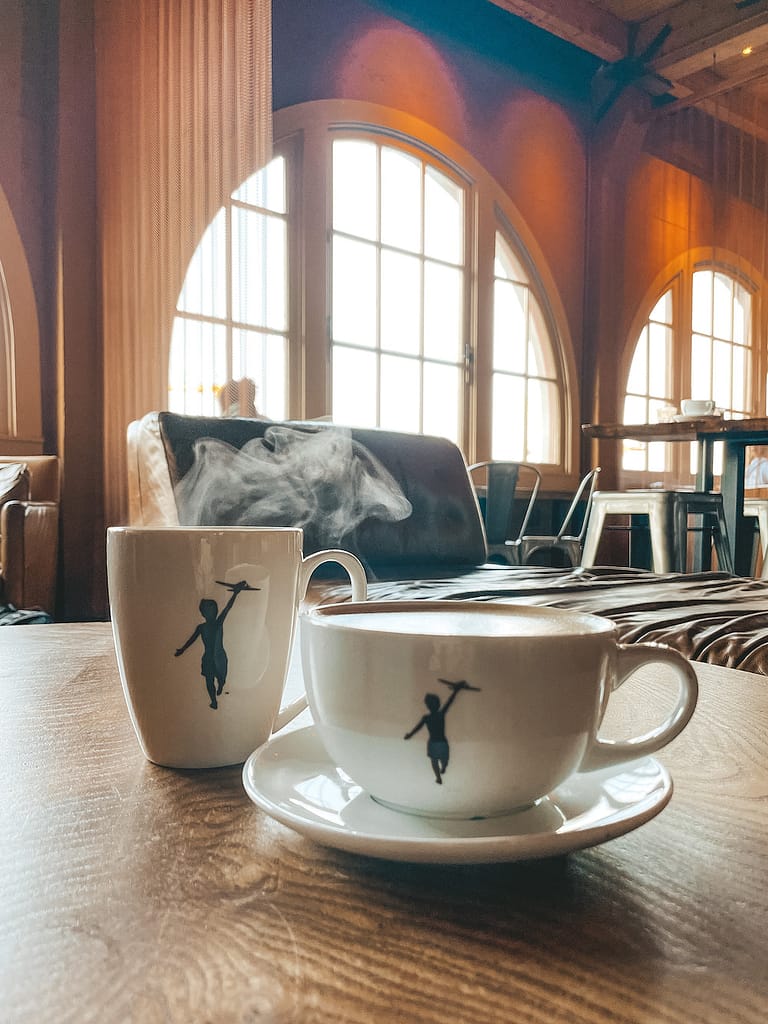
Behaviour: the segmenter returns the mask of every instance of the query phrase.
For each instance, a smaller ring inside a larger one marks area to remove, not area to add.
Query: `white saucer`
[[[632,761],[616,768],[575,775],[532,808],[501,817],[463,821],[428,818],[397,812],[377,803],[330,760],[313,726],[275,736],[252,754],[243,767],[243,783],[250,799],[273,818],[319,843],[355,853],[394,860],[439,863],[475,863],[523,860],[558,855],[605,842],[637,828],[660,812],[672,796],[672,781],[666,769],[652,757]]]
[[[722,413],[716,413],[701,414],[695,415],[677,414],[672,417],[672,422],[687,422],[699,420],[720,419],[722,418]]]

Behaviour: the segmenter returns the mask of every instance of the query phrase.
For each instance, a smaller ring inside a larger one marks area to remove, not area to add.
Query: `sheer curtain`
[[[148,411],[166,407],[169,346],[176,303],[188,263],[203,231],[225,199],[248,175],[269,161],[271,150],[271,0],[132,0],[131,4],[96,0],[98,183],[104,371],[104,411],[105,505],[107,525],[125,521],[127,512],[125,437],[128,423]]]

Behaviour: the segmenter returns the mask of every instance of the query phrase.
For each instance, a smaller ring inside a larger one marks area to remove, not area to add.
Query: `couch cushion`
[[[0,465],[0,507],[10,501],[26,501],[29,496],[29,470],[25,463],[8,462]],[[0,556],[0,572],[2,572],[2,560]]]
[[[186,416],[165,412],[158,415],[181,525],[271,525],[300,526],[305,530],[304,553],[337,546],[355,553],[376,574],[409,566],[435,567],[479,565],[486,559],[485,539],[477,502],[462,454],[456,445],[446,439],[372,429],[348,428],[313,421],[280,423],[241,418],[226,419]]]
[[[0,505],[11,500],[27,500],[29,496],[29,471],[25,462],[0,464]]]
[[[13,457],[0,456],[0,467],[22,463],[26,466],[29,473],[29,500],[58,502],[60,498],[59,469],[59,460],[57,456],[24,454]]]

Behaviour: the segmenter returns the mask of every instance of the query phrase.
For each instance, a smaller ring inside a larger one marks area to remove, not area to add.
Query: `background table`
[[[730,419],[712,416],[677,422],[645,424],[582,424],[582,431],[585,436],[600,440],[621,440],[630,438],[638,441],[698,442],[699,450],[696,490],[711,491],[714,485],[713,466],[713,449],[715,442],[723,442],[723,464],[720,486],[729,537],[732,548],[736,573],[745,576],[751,575],[754,538],[754,518],[743,516],[745,457],[746,447],[768,443],[768,418]]]
[[[0,627],[0,760],[5,789],[0,830],[3,872],[0,876],[0,1019],[9,1023],[257,1024],[345,1024],[486,1024],[490,1022],[652,1024],[763,1024],[768,1018],[768,729],[768,690],[761,676],[697,665],[702,687],[701,702],[688,729],[661,755],[677,787],[668,808],[637,831],[593,849],[538,863],[448,867],[388,863],[322,848],[275,823],[247,801],[237,768],[186,773],[147,764],[138,749],[121,695],[108,624]],[[616,717],[631,728],[655,683],[646,677]]]

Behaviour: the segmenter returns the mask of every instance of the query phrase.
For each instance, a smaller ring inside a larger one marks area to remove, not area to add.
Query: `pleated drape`
[[[187,266],[206,226],[232,190],[270,158],[272,137],[271,56],[271,1],[265,0],[96,0],[98,183],[102,319],[104,346],[104,411],[105,508],[108,525],[125,521],[127,513],[126,430],[129,422],[148,411],[167,407],[168,359],[174,312]]]

